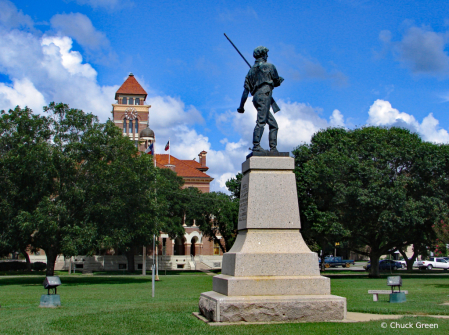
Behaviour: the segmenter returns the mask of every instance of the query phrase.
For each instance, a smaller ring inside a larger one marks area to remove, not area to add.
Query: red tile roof
[[[207,171],[209,168],[205,166],[202,166],[199,162],[192,160],[184,160],[182,161],[189,165],[197,169],[198,169],[203,172]]]
[[[199,163],[192,160],[180,160],[170,154],[170,164],[175,166],[174,170],[179,175],[177,176],[185,177],[204,178],[208,178],[213,179],[205,173],[198,170],[196,166],[201,167]],[[168,168],[164,165],[168,165],[168,154],[156,154],[156,163],[157,167],[162,168]]]
[[[147,93],[138,82],[135,78],[133,74],[130,74],[123,84],[121,86],[116,93],[115,97],[116,101],[118,98],[118,94],[126,94],[141,95],[145,95],[144,101],[146,99]]]
[[[183,162],[195,168],[197,168],[197,169],[202,167],[200,163],[194,160],[183,160]]]

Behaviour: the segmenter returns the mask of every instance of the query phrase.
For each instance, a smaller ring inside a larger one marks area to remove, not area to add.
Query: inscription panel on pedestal
[[[244,184],[242,180],[242,182],[240,194],[239,211],[239,222],[242,221],[246,222],[247,218],[248,202],[248,178],[246,178],[246,182]]]

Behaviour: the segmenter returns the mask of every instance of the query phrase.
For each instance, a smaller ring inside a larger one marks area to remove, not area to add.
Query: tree
[[[192,222],[194,219],[191,214],[190,207],[191,202],[197,199],[200,192],[197,188],[181,188],[184,184],[184,179],[176,174],[174,171],[164,168],[161,169],[157,168],[157,203],[161,206],[162,212],[158,220],[159,231],[162,231],[167,234],[173,239],[176,237],[182,237],[185,232],[183,225],[187,222]]]
[[[204,235],[219,245],[224,254],[231,249],[237,235],[238,223],[239,199],[233,197],[221,192],[202,193],[198,207],[194,210],[197,224]]]
[[[42,199],[52,194],[54,185],[55,171],[48,163],[52,158],[52,153],[49,141],[51,137],[50,120],[43,116],[33,114],[31,109],[26,107],[22,109],[18,106],[13,110],[9,110],[9,112],[1,111],[0,126],[0,253],[5,254],[19,250],[27,260],[27,269],[31,271],[31,265],[27,250],[32,242],[33,229],[24,229],[20,221],[21,213],[34,211]]]
[[[336,152],[327,152],[323,154],[323,142],[332,142],[340,137],[344,134],[344,130],[339,128],[329,128],[325,134],[320,134],[321,138],[316,137],[312,138],[312,144],[300,146],[293,152],[295,156],[295,171],[301,222],[301,232],[307,245],[314,251],[321,250],[321,269],[324,270],[326,250],[333,250],[335,242],[342,242],[351,233],[342,224],[339,217],[341,198],[340,169],[334,167],[345,166],[345,157]],[[316,244],[318,248],[313,248]]]
[[[236,176],[237,177],[229,179],[225,184],[227,188],[233,197],[239,199],[240,197],[240,193],[241,183],[243,176],[243,174],[239,172]]]
[[[295,149],[296,171],[298,185],[300,209],[305,220],[309,223],[314,234],[335,235],[342,239],[353,250],[369,256],[371,261],[370,276],[378,276],[378,264],[380,256],[397,248],[402,248],[423,236],[431,236],[431,226],[446,214],[448,205],[439,197],[441,190],[437,185],[437,176],[443,175],[443,165],[436,166],[432,179],[426,179],[420,166],[422,160],[419,155],[424,146],[433,146],[429,144],[424,144],[418,136],[405,129],[367,127],[353,130],[337,129],[328,129],[319,132],[312,137],[311,144],[302,145]],[[425,187],[425,192],[418,192],[421,187]],[[368,246],[368,251],[362,250],[363,246]]]
[[[415,159],[408,173],[411,181],[408,187],[409,193],[409,197],[416,200],[414,202],[410,201],[408,203],[409,208],[403,213],[402,218],[414,222],[406,232],[404,232],[404,237],[409,244],[413,246],[413,253],[412,257],[408,258],[405,252],[406,247],[399,247],[398,250],[406,261],[408,270],[412,271],[414,262],[419,254],[426,256],[429,250],[429,247],[441,245],[440,249],[446,246],[438,240],[440,237],[436,228],[448,221],[446,214],[449,201],[449,193],[447,173],[449,166],[449,147],[446,145],[439,145],[423,142],[416,152]],[[436,215],[428,215],[429,212]]]
[[[128,272],[134,272],[134,257],[137,247],[152,244],[153,235],[158,235],[157,224],[157,216],[161,207],[156,200],[156,170],[152,160],[152,156],[139,153],[132,141],[122,135],[120,130],[110,121],[105,124],[103,132],[105,136],[102,142],[94,138],[89,139],[86,143],[87,152],[82,154],[83,166],[86,176],[82,183],[81,187],[84,191],[83,203],[86,207],[86,219],[96,227],[95,238],[93,242],[94,250],[101,250],[115,248],[124,252],[128,260]]]
[[[93,196],[87,182],[99,171],[94,166],[107,164],[107,158],[104,154],[105,143],[113,133],[108,130],[108,125],[100,124],[95,116],[76,109],[71,109],[65,104],[51,104],[43,109],[49,114],[48,118],[50,134],[45,143],[50,147],[48,159],[40,161],[51,181],[46,194],[39,197],[38,202],[34,209],[22,212],[17,216],[22,232],[31,233],[33,246],[45,250],[47,261],[47,275],[53,275],[55,262],[58,255],[72,256],[78,254],[80,250],[92,249],[95,243],[98,225],[91,218],[92,207],[89,201]],[[40,164],[35,160],[33,164]]]
[[[159,208],[155,200],[156,169],[149,155],[140,155],[132,141],[122,135],[120,130],[110,121],[100,124],[95,116],[76,109],[70,109],[68,105],[51,103],[45,110],[50,116],[46,117],[33,115],[30,109],[2,112],[2,154],[0,168],[6,178],[2,178],[2,200],[0,206],[2,217],[1,221],[2,249],[31,245],[45,250],[47,258],[47,275],[53,275],[56,257],[60,254],[70,256],[82,253],[92,254],[98,249],[116,246],[128,252],[135,245],[150,244],[153,234],[157,234],[156,219]]]
[[[191,188],[187,189],[189,193],[184,202],[186,217],[190,221],[194,220],[205,237],[208,237],[210,241],[218,244],[223,253],[229,251],[232,247],[237,236],[240,188],[242,174],[238,173],[235,178],[232,178],[226,182],[226,186],[231,193],[231,195],[219,192],[202,193],[195,188]]]

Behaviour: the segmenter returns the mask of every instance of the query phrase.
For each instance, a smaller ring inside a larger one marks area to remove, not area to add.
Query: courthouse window
[[[133,98],[129,98],[129,105],[133,105],[134,103],[134,99]]]
[[[132,133],[133,131],[133,122],[131,119],[129,122],[129,133]]]
[[[135,100],[135,105],[140,105],[140,100],[141,99],[137,98]]]
[[[122,104],[127,104],[127,98],[125,97],[123,97],[122,102]]]
[[[123,124],[123,133],[127,133],[127,121],[128,120],[124,119]]]

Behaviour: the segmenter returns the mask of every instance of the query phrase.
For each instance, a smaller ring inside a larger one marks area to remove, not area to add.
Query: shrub
[[[0,271],[13,271],[26,270],[26,262],[14,261],[10,261],[12,262],[0,262]]]
[[[32,263],[32,270],[37,271],[42,271],[46,269],[46,263],[42,262],[34,262],[36,263]]]

